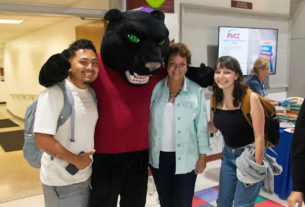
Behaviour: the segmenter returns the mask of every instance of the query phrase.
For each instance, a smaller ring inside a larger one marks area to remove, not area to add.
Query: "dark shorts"
[[[141,151],[116,154],[100,154],[98,153],[94,154],[93,171],[91,181],[92,188],[90,200],[90,206],[93,207],[117,207],[118,196],[120,195],[120,207],[144,207],[146,202],[147,184],[148,175],[147,171],[148,167],[148,150]]]

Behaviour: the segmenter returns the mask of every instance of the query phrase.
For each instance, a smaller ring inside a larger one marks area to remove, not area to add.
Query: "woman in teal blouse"
[[[152,94],[151,103],[149,139],[149,158],[150,166],[155,182],[159,197],[161,207],[180,207],[191,206],[197,174],[202,173],[206,167],[206,153],[210,150],[209,143],[209,138],[207,122],[207,116],[204,93],[202,88],[198,85],[185,77],[186,73],[191,61],[191,54],[188,48],[182,42],[171,45],[169,53],[165,61],[165,66],[169,75],[157,84],[154,89]]]

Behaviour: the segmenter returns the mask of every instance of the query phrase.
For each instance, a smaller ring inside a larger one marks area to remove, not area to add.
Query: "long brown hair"
[[[215,66],[214,69],[216,72],[217,67],[222,68],[226,68],[233,71],[238,74],[238,78],[239,79],[235,80],[234,87],[232,94],[234,99],[233,100],[233,106],[237,108],[240,104],[242,99],[246,93],[248,86],[243,83],[243,76],[239,63],[234,57],[228,56],[223,56],[219,58],[218,58]],[[216,98],[216,105],[221,104],[223,100],[223,92],[214,81],[213,86],[213,93],[215,94]]]

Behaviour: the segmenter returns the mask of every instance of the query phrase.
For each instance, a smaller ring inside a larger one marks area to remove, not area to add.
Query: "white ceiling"
[[[0,43],[3,43],[9,40],[22,36],[26,34],[40,29],[49,25],[55,24],[55,23],[63,20],[67,18],[67,17],[44,16],[36,16],[9,14],[1,14],[0,12],[0,19],[22,19],[25,21],[21,24],[0,24]]]
[[[9,0],[11,1],[4,0],[0,0],[0,2],[4,2],[17,3],[24,3],[37,4],[41,4],[58,5],[62,5],[69,6],[77,3],[81,0]]]
[[[83,17],[103,17],[105,10],[103,10],[103,6],[106,2],[108,8],[108,0],[14,0],[8,1],[0,0],[0,19],[22,19],[25,21],[21,24],[0,24],[0,44],[13,39],[24,35],[28,33],[33,32],[40,29],[72,17],[78,18]]]

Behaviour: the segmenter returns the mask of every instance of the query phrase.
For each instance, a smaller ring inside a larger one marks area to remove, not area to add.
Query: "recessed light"
[[[7,24],[20,24],[25,21],[23,20],[16,20],[4,19],[0,19],[0,23]]]

